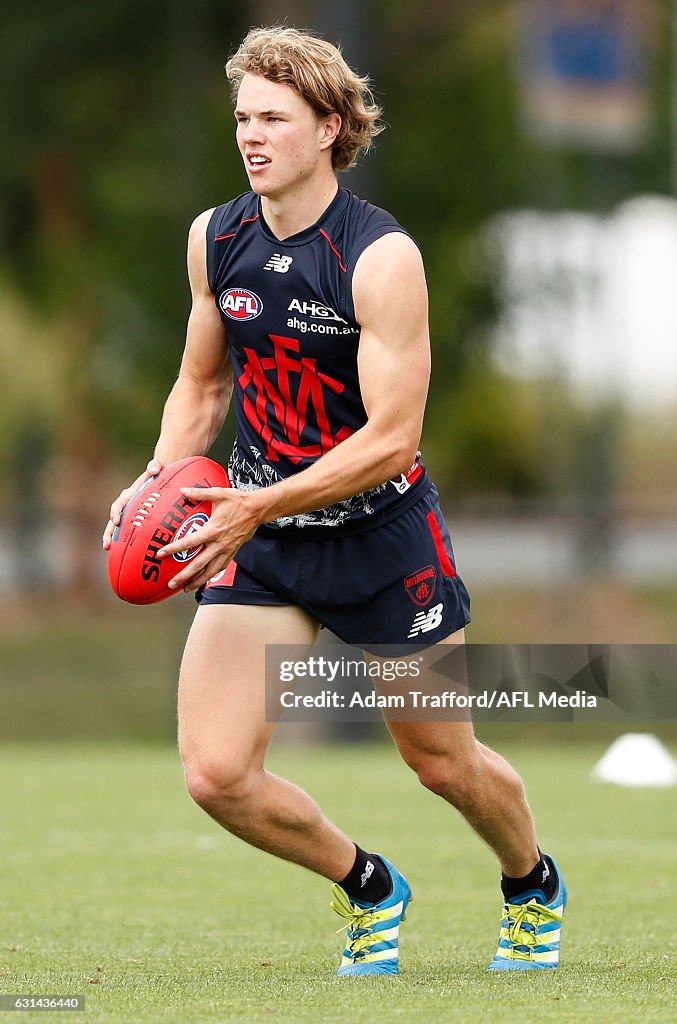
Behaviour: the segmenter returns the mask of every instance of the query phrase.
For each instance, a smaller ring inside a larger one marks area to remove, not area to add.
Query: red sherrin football
[[[180,591],[169,589],[168,584],[200,550],[201,546],[159,559],[156,554],[162,547],[199,529],[208,521],[212,508],[212,502],[189,499],[180,493],[181,487],[230,487],[226,469],[208,458],[196,455],[168,465],[134,494],[125,507],[120,522],[113,535],[108,557],[109,580],[116,595],[128,603],[143,605],[161,601]]]

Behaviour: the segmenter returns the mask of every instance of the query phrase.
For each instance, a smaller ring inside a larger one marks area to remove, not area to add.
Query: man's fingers
[[[175,576],[169,584],[170,589],[183,589],[188,592],[196,590],[211,579],[230,559],[224,560],[220,554],[217,558],[208,558],[201,564],[191,566]]]
[[[131,499],[144,485],[161,471],[162,465],[158,462],[150,461],[145,472],[138,477],[136,481],[123,491],[113,503],[111,507],[110,517],[114,525],[118,525],[125,507]]]
[[[148,462],[146,469],[129,488],[125,489],[111,505],[109,515],[109,520],[102,537],[102,545],[104,550],[109,550],[112,542],[112,537],[115,529],[119,524],[125,507],[134,494],[146,483],[162,471],[164,465],[158,460],[154,458]]]
[[[157,551],[158,558],[164,558],[179,552],[184,551],[204,545],[214,538],[209,531],[207,526],[202,529],[188,534],[184,537],[165,546]]]
[[[216,559],[212,559],[198,574],[194,575],[190,581],[184,585],[184,590],[187,592],[195,591],[208,582],[230,562],[230,558],[224,559],[221,555]]]
[[[221,500],[232,490],[229,488],[221,488],[217,487],[209,488],[182,488],[180,490],[182,495],[193,500],[205,500],[210,501]]]
[[[104,550],[108,550],[111,544],[114,531],[119,524],[124,507],[126,503],[125,496],[127,492],[123,492],[111,505],[108,522],[103,533],[102,544]]]
[[[104,531],[102,541],[104,550],[108,550],[111,543],[113,532],[120,522],[124,508],[133,495],[149,480],[160,473],[163,467],[158,460],[152,459],[148,464],[146,469],[130,487],[121,492],[111,505],[109,515],[109,521]]]
[[[110,512],[110,521],[114,527],[118,525],[124,508],[126,503],[123,499],[118,499],[112,506]]]

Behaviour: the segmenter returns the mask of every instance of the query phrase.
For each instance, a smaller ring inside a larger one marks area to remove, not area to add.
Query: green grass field
[[[535,736],[529,745],[507,742],[503,749],[526,779],[543,847],[558,855],[571,891],[560,971],[533,975],[487,975],[483,970],[497,939],[499,903],[497,871],[491,856],[449,807],[420,787],[390,746],[291,749],[282,745],[273,752],[270,766],[305,786],[363,847],[386,852],[409,876],[416,898],[404,928],[402,974],[396,978],[336,980],[334,972],[340,952],[339,919],[328,909],[329,887],[325,881],[248,848],[221,831],[185,796],[178,758],[170,748],[146,746],[6,745],[0,754],[3,801],[0,859],[0,993],[85,994],[87,1011],[67,1014],[65,1020],[131,1022],[365,1022],[375,1020],[512,1023],[516,1020],[596,1022],[675,1021],[675,848],[677,829],[672,791],[630,791],[590,784],[588,771],[604,747],[599,743],[539,746]],[[21,1020],[55,1019],[52,1013],[27,1013]]]

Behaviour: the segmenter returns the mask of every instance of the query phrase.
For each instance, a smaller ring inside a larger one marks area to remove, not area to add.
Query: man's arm
[[[192,306],[188,322],[185,347],[178,376],[165,404],[159,438],[155,450],[155,458],[164,465],[185,457],[206,454],[219,433],[229,407],[233,381],[226,333],[208,285],[206,265],[206,228],[213,211],[209,210],[196,218],[190,229],[188,245],[188,272],[192,297]]]
[[[207,210],[195,219],[189,233],[187,262],[192,298],[192,306],[187,328],[186,342],[179,374],[165,404],[160,433],[153,457],[145,470],[112,504],[109,521],[103,534],[103,548],[109,549],[114,529],[118,525],[124,507],[133,493],[166,465],[181,458],[206,453],[217,436],[227,412],[232,391],[232,368],[230,363],[227,337],[207,281],[206,260],[206,229],[213,210]]]
[[[358,261],[352,282],[357,322],[361,325],[358,368],[362,399],[369,419],[365,425],[306,469],[285,480],[252,492],[216,488],[195,493],[189,489],[182,492],[191,497],[203,496],[214,501],[210,523],[190,538],[191,544],[204,543],[203,550],[172,584],[195,590],[223,568],[258,526],[282,516],[314,510],[354,495],[408,471],[415,459],[421,430],[430,370],[430,351],[427,318],[427,291],[421,256],[413,241],[399,232],[382,237],[367,248]],[[159,554],[164,557],[189,545],[182,540],[166,546]]]

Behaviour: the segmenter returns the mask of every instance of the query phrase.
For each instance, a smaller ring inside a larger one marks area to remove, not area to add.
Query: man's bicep
[[[229,345],[226,331],[213,301],[213,297],[195,296],[187,325],[186,340],[181,366],[181,374],[189,376],[198,383],[206,385],[217,383],[230,373]]]
[[[427,345],[412,338],[409,344],[403,344],[401,331],[398,345],[364,327],[361,334],[358,366],[362,401],[370,421],[387,429],[398,427],[417,434],[413,443],[417,445],[423,418],[429,379],[429,350]]]
[[[188,321],[185,346],[180,372],[201,384],[208,385],[222,381],[230,372],[229,349],[227,335],[207,280],[206,241],[206,230],[212,211],[208,210],[195,219],[189,233],[187,264],[192,297],[192,306]]]
[[[420,431],[430,375],[430,349],[427,316],[427,290],[421,257],[413,242],[406,235],[387,235],[368,248],[357,263],[353,285],[356,313],[361,329],[358,363],[362,399],[370,420],[382,420],[385,426],[398,421],[412,436]]]

